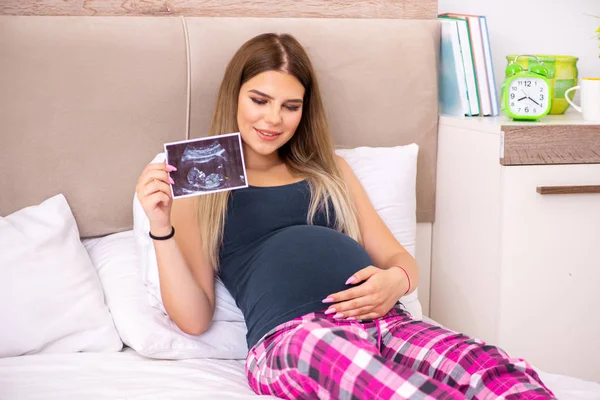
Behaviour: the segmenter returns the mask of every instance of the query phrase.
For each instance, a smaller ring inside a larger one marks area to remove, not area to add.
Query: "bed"
[[[347,157],[395,236],[414,254],[418,246],[417,225],[434,223],[437,127],[437,64],[439,29],[436,20],[313,19],[309,18],[32,17],[2,16],[0,20],[0,155],[1,219],[0,270],[0,399],[243,399],[256,397],[247,386],[244,374],[245,328],[238,309],[221,285],[217,291],[217,310],[211,330],[197,338],[180,332],[163,312],[146,226],[133,193],[136,181],[145,164],[160,156],[163,143],[204,136],[209,124],[217,88],[227,61],[242,42],[256,34],[268,31],[291,32],[305,45],[317,69],[333,137],[340,153]],[[544,380],[560,399],[600,399],[599,384],[540,372]],[[424,318],[417,294],[403,301],[415,316]],[[357,152],[361,148],[373,149],[370,153]]]
[[[69,399],[87,399],[92,400],[127,399],[131,400],[146,399],[254,399],[258,397],[247,386],[244,374],[242,361],[206,359],[197,359],[173,361],[161,360],[147,360],[130,349],[120,353],[108,354],[89,353],[85,354],[52,354],[27,356],[6,360],[0,360],[0,399]],[[541,373],[541,377],[560,399],[599,399],[599,389],[597,384],[567,377]],[[275,398],[270,396],[263,396],[259,398]]]

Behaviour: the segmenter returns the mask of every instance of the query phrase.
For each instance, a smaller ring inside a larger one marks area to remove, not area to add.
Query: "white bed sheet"
[[[212,400],[243,399],[253,399],[257,397],[249,388],[245,377],[243,361],[203,359],[171,361],[146,359],[129,349],[123,352],[114,353],[43,354],[0,359],[0,400],[33,400],[37,399],[90,400],[126,399],[131,400],[154,399],[208,399]],[[573,378],[541,373],[542,378],[560,399],[573,400],[600,399],[600,384],[588,382]],[[274,398],[269,395],[260,398]]]
[[[0,400],[22,400],[47,399],[76,400],[125,399],[131,400],[156,399],[253,399],[257,397],[249,387],[244,372],[244,362],[235,360],[200,359],[169,361],[144,358],[130,349],[117,353],[42,354],[0,359]]]

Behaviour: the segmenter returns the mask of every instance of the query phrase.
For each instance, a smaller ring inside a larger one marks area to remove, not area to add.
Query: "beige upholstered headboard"
[[[145,164],[161,151],[164,142],[205,135],[213,109],[217,89],[227,61],[243,42],[256,34],[268,31],[292,33],[306,46],[316,68],[334,139],[338,146],[391,146],[417,142],[420,146],[417,191],[417,217],[419,222],[432,222],[434,218],[437,135],[437,59],[439,40],[438,23],[434,20],[405,20],[278,18],[75,17],[0,16],[0,215],[6,215],[26,206],[36,204],[57,193],[64,193],[76,217],[82,237],[97,236],[128,229],[132,226],[132,200],[136,181]]]

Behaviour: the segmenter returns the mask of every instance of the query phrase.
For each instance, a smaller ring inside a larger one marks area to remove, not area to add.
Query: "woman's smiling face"
[[[277,154],[277,150],[292,138],[301,120],[303,109],[303,101],[305,89],[298,79],[291,75],[280,71],[266,71],[255,76],[242,85],[239,93],[238,102],[237,122],[244,145],[245,155],[247,159],[253,160],[272,157]]]

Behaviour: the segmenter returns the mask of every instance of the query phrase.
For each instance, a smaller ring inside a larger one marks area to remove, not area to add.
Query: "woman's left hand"
[[[408,288],[408,283],[405,273],[399,268],[381,269],[373,266],[369,266],[353,274],[346,283],[355,285],[361,282],[365,281],[362,285],[329,295],[323,302],[332,304],[325,313],[334,314],[333,319],[354,319],[358,320],[378,318],[388,313]]]

